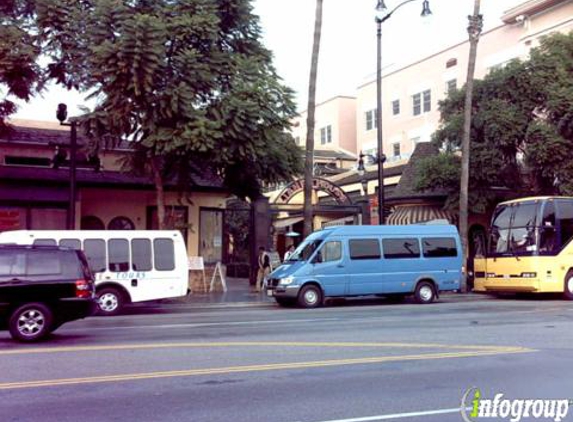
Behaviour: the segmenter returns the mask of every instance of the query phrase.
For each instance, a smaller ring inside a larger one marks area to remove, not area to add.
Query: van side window
[[[95,273],[98,272],[102,272],[106,270],[106,258],[105,241],[102,239],[86,239],[84,242],[84,252],[87,258],[90,269]]]
[[[341,246],[341,241],[330,241],[326,242],[324,246],[320,252],[322,255],[322,262],[336,261],[340,260],[342,255]]]
[[[115,272],[122,272],[129,271],[129,244],[128,240],[124,239],[110,239],[108,242],[109,266],[109,270]]]
[[[403,238],[399,239],[383,239],[384,257],[388,259],[393,259],[416,258],[420,257],[420,251],[418,239],[414,238]]]
[[[431,258],[452,257],[457,257],[457,250],[456,246],[455,239],[451,238],[423,238],[422,242],[423,246],[423,256]]]
[[[149,239],[132,239],[131,243],[132,263],[132,267],[134,271],[150,271],[152,268],[151,247],[151,243]]]
[[[34,246],[57,246],[56,240],[54,239],[35,239],[33,243]]]
[[[79,239],[61,239],[59,242],[59,246],[62,247],[70,248],[76,250],[81,250],[81,243]]]
[[[154,265],[156,270],[163,271],[171,271],[175,269],[174,254],[174,245],[172,239],[163,238],[159,238],[153,240],[154,254]]]
[[[371,259],[379,259],[381,256],[380,245],[378,239],[356,239],[349,241],[350,251],[350,258],[354,260]]]

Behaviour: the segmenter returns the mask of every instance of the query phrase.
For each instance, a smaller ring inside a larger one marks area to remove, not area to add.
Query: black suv
[[[33,246],[0,245],[0,330],[8,329],[14,339],[30,342],[41,339],[66,322],[93,315],[97,308],[95,297],[94,280],[82,251],[55,247]]]

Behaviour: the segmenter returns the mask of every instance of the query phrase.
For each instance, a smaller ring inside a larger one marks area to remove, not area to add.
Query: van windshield
[[[307,261],[319,247],[322,243],[324,239],[316,239],[304,242],[303,242],[292,254],[287,261],[291,262],[292,261]]]

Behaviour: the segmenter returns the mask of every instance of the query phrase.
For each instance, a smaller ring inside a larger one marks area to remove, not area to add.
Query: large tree
[[[529,59],[523,61],[515,60],[503,67],[492,71],[482,80],[476,81],[474,89],[473,114],[471,134],[469,193],[469,207],[473,212],[484,213],[502,197],[515,197],[534,194],[573,194],[573,79],[573,34],[556,34],[542,40],[541,45],[532,51]],[[441,155],[423,160],[418,165],[416,185],[419,190],[439,189],[449,192],[447,205],[453,210],[458,206],[460,183],[460,158],[459,153],[463,131],[463,116],[465,92],[465,86],[440,103],[442,123],[432,140],[444,150]]]
[[[299,150],[286,131],[295,112],[292,91],[282,84],[272,65],[272,54],[261,44],[261,30],[249,0],[35,0],[32,14],[42,55],[49,59],[44,69],[46,76],[66,86],[90,92],[96,103],[94,110],[81,117],[88,135],[96,138],[129,139],[145,161],[143,168],[149,170],[157,187],[159,207],[163,202],[163,185],[173,163],[183,167],[183,160],[196,169],[207,167],[219,174],[232,192],[252,199],[261,195],[262,184],[287,180],[301,171]]]

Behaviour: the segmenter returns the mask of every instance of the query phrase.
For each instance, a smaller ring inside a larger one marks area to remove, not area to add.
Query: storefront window
[[[202,209],[200,213],[200,242],[199,253],[203,258],[205,263],[212,264],[222,260],[223,218],[223,211],[221,210]]]
[[[0,232],[4,231],[26,229],[26,209],[18,207],[0,207]]]
[[[165,206],[165,229],[171,230],[176,229],[181,231],[185,243],[187,243],[188,227],[189,227],[188,218],[188,207],[184,206]],[[157,211],[157,207],[148,207],[147,214],[147,230],[158,230],[159,228]]]

